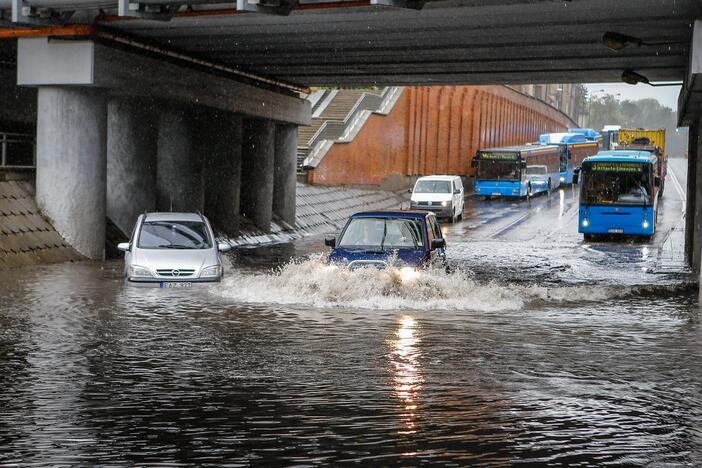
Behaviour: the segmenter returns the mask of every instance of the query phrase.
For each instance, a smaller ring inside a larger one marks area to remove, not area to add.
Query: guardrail
[[[13,169],[31,169],[36,167],[36,147],[34,135],[28,134],[0,132],[0,168]]]
[[[349,112],[343,121],[326,121],[309,141],[310,151],[303,163],[303,167],[316,167],[335,142],[343,143],[352,141],[370,115],[374,113],[386,115],[390,112],[399,98],[404,88],[400,87],[386,87],[380,95],[364,94]]]

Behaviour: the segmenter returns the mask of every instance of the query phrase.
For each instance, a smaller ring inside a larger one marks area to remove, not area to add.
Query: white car
[[[449,222],[453,222],[463,217],[464,204],[464,190],[462,181],[459,176],[443,175],[434,175],[419,178],[411,191],[411,209],[425,210],[433,212],[439,217],[448,218]]]
[[[217,244],[213,231],[207,219],[199,213],[147,213],[139,216],[133,231],[130,242],[118,244],[118,249],[125,252],[125,277],[129,283],[157,283],[162,287],[187,287],[196,282],[220,282],[223,275],[223,265],[220,253],[228,251],[231,247],[224,243]]]
[[[550,180],[551,175],[546,165],[528,165],[525,170],[525,178],[529,183],[532,193],[536,193],[544,191],[550,192],[551,189]]]

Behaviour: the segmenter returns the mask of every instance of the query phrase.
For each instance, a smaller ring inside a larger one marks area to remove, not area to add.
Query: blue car
[[[356,213],[349,218],[338,239],[334,238],[325,238],[325,244],[333,249],[328,258],[329,263],[341,264],[354,268],[371,266],[385,269],[393,260],[397,266],[410,267],[426,267],[432,265],[444,265],[446,244],[435,215],[425,211],[376,211]]]

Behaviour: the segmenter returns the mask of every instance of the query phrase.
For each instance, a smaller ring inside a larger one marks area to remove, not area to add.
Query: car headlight
[[[589,226],[589,222],[587,218],[585,218],[584,220],[583,218],[582,225],[583,227],[587,227]]]
[[[148,268],[134,265],[136,266],[130,266],[129,268],[129,272],[131,277],[153,277],[153,276],[151,272]]]
[[[449,202],[447,201],[442,201],[441,204],[442,207],[446,207],[447,206]]]
[[[211,266],[207,267],[202,270],[201,277],[216,277],[220,276],[222,269],[221,271],[221,266],[217,265],[213,266]]]

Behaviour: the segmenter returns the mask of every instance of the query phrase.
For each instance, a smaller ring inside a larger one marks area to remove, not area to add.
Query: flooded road
[[[214,287],[180,291],[126,287],[120,276],[121,263],[79,263],[0,272],[3,289],[0,318],[0,464],[162,464],[299,465],[363,463],[376,465],[552,463],[612,464],[702,464],[702,330],[697,302],[682,256],[684,192],[675,182],[685,181],[684,160],[673,160],[656,235],[650,243],[585,242],[577,232],[577,200],[571,188],[526,202],[468,200],[464,222],[445,226],[454,273],[426,272],[409,282],[398,282],[392,271],[351,273],[326,266],[318,257],[325,250],[320,237],[232,253],[226,280]]]

